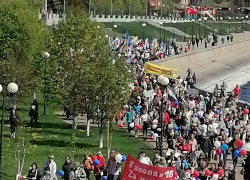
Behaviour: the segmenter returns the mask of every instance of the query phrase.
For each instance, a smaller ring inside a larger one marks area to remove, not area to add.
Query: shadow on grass
[[[55,147],[67,147],[69,144],[68,143],[63,141],[49,140],[38,141],[36,140],[31,140],[30,143],[34,145],[41,145]],[[96,147],[96,145],[89,144],[85,143],[75,143],[75,146],[79,148],[87,148]]]
[[[71,125],[70,124],[62,123],[44,123],[38,122],[37,127],[38,128],[48,128],[63,129],[71,129]]]

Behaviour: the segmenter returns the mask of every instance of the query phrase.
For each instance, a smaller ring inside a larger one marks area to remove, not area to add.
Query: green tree
[[[76,15],[69,14],[66,20],[59,24],[55,34],[54,43],[54,52],[62,52],[60,54],[56,53],[54,57],[60,56],[60,60],[61,72],[62,78],[60,83],[62,88],[61,95],[75,115],[74,118],[75,125],[72,126],[76,128],[77,120],[76,118],[77,112],[83,112],[89,114],[91,116],[99,111],[99,118],[100,148],[103,148],[103,133],[106,120],[113,120],[118,110],[122,108],[126,97],[122,92],[126,92],[127,82],[129,82],[131,77],[125,69],[125,63],[124,59],[118,59],[114,65],[107,45],[107,41],[101,29],[97,28],[97,24],[89,20],[85,14],[80,13]],[[59,41],[63,44],[60,48],[57,45]],[[58,57],[53,60],[58,62]]]
[[[33,94],[34,91],[38,86],[40,82],[38,77],[39,75],[40,67],[36,65],[36,56],[41,54],[41,50],[45,45],[46,38],[45,37],[47,31],[42,21],[39,21],[37,12],[34,8],[30,6],[26,0],[14,1],[3,0],[0,5],[0,40],[1,44],[0,51],[0,74],[1,84],[5,86],[10,82],[16,82],[19,87],[19,91],[17,97]]]
[[[162,0],[163,4],[163,13],[165,16],[169,16],[169,14],[173,14],[173,11],[174,5],[173,1],[166,0]]]

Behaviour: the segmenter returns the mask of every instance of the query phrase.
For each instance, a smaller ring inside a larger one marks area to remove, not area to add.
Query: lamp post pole
[[[204,17],[204,38],[206,38],[206,25],[207,17]]]
[[[163,99],[161,99],[160,110],[160,114],[161,126],[161,130],[160,145],[160,156],[163,156],[163,138],[164,126],[163,122],[164,124],[163,111]],[[159,75],[157,79],[158,81],[158,82],[163,88],[169,84],[169,79],[166,77],[162,75],[160,75],[160,77]]]
[[[244,23],[243,25],[244,21],[244,17],[240,17],[242,18],[242,34],[244,31]]]
[[[116,24],[113,26],[115,30],[115,37],[113,38],[116,38],[117,30],[116,32],[117,26]]]
[[[193,37],[194,33],[193,35],[194,30],[193,25],[194,19],[192,19],[192,43],[193,41]]]
[[[223,17],[220,17],[221,22],[220,23],[220,34],[222,34],[222,23]]]
[[[161,36],[162,26],[163,22],[158,23],[160,24],[160,38],[161,40]]]
[[[43,51],[42,54],[43,57],[45,61],[44,64],[45,65],[44,74],[45,78],[44,76],[44,95],[43,93],[44,103],[43,105],[44,109],[44,115],[46,114],[47,98],[47,60],[50,56],[51,55],[47,52]]]
[[[0,93],[2,93],[2,108],[1,125],[1,140],[0,157],[0,180],[2,180],[2,164],[3,164],[2,162],[3,150],[3,146],[4,138],[3,140],[4,128],[4,118],[5,102],[5,92],[3,92],[3,88],[1,84],[0,85]],[[18,87],[17,84],[12,82],[13,83],[9,83],[7,87],[7,91],[5,91],[11,93],[9,94],[14,94],[18,91]]]
[[[145,31],[146,23],[144,23],[142,24],[143,34],[143,41],[145,38]]]
[[[227,18],[229,19],[229,36],[231,32],[231,17]]]
[[[184,21],[184,42],[186,42],[186,18]]]
[[[238,32],[238,22],[236,21],[236,33]],[[239,20],[238,19],[238,17],[236,17],[236,20]]]
[[[246,24],[245,22],[246,26],[245,24],[246,28],[246,31],[248,31],[248,16],[245,16],[246,21],[245,19]]]

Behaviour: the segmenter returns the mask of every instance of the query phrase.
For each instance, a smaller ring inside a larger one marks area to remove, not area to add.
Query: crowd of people
[[[233,91],[229,91],[225,82],[220,87],[216,85],[213,93],[203,93],[194,89],[196,81],[195,73],[188,69],[186,77],[174,79],[168,79],[170,83],[166,86],[159,84],[157,75],[148,74],[144,71],[144,67],[140,57],[135,55],[132,63],[135,73],[135,81],[133,85],[130,85],[131,93],[131,99],[126,105],[126,111],[119,115],[117,120],[120,127],[127,123],[129,133],[133,132],[137,138],[141,130],[145,139],[157,140],[162,133],[164,138],[162,142],[167,144],[168,150],[167,154],[162,157],[158,154],[147,164],[162,167],[168,166],[175,167],[178,174],[178,179],[191,179],[195,177],[204,180],[209,177],[215,180],[225,178],[231,180],[235,179],[237,163],[242,163],[243,167],[240,173],[244,175],[244,179],[250,179],[250,152],[250,146],[249,142],[250,132],[249,110],[247,105],[241,106],[238,101],[240,92],[238,84]],[[231,156],[233,162],[227,162],[229,155]],[[238,155],[243,147],[242,155]],[[151,132],[148,133],[149,127]],[[162,123],[164,124],[162,129]]]

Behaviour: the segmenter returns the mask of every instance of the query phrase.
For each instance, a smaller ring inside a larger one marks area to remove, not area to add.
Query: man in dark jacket
[[[206,136],[205,138],[204,136],[201,142],[201,146],[203,153],[204,151],[205,157],[208,161],[209,163],[211,159],[211,155],[212,145],[210,140],[209,137]]]
[[[72,162],[70,158],[71,157],[66,157],[65,163],[64,163],[62,167],[62,171],[64,172],[64,177],[63,175],[64,179],[65,180],[69,180],[70,179],[70,175],[72,166]]]
[[[36,127],[38,118],[38,104],[36,99],[34,99],[30,107],[29,115],[30,117],[30,124],[32,128],[34,124],[35,128]]]

